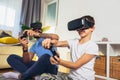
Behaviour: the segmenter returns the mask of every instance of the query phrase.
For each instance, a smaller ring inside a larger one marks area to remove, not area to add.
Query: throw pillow
[[[2,31],[1,35],[0,33],[0,38],[5,37],[11,36],[10,37],[12,36],[4,31]]]
[[[14,44],[19,43],[19,40],[15,38],[11,37],[3,37],[1,38],[0,39],[0,43],[7,44]]]
[[[46,26],[42,28],[42,32],[44,33],[48,31],[48,29],[49,31],[51,27],[50,26]]]

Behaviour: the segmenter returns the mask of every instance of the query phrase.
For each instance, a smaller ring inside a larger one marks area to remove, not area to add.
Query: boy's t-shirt
[[[94,42],[91,41],[91,40],[83,44],[81,44],[79,43],[79,39],[70,39],[72,40],[68,40],[68,42],[71,54],[71,61],[74,62],[78,60],[82,55],[86,53],[87,54],[92,54],[97,56],[98,54],[98,45]],[[87,63],[82,66],[79,68],[75,70],[76,69],[71,69],[69,76],[71,78],[74,80],[94,80],[95,77],[94,64],[96,57],[95,57]]]

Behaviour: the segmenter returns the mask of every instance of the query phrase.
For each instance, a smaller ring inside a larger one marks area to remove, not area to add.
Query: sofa
[[[6,68],[10,68],[10,67],[7,62],[8,61],[6,61],[8,56],[11,54],[16,54],[21,56],[22,50],[21,51],[21,46],[7,45],[0,45],[0,62],[1,66],[0,64],[0,69]]]
[[[13,40],[13,39],[12,37],[12,41],[9,42],[8,44],[5,40],[5,39],[1,41],[3,42],[5,43],[1,43],[0,41],[0,69],[9,68],[10,68],[10,67],[6,60],[7,60],[7,57],[11,54],[15,54],[21,56],[22,56],[22,45],[21,47],[20,43],[16,43],[14,42],[13,44],[11,43],[10,42],[14,41]],[[4,31],[6,33],[10,35],[12,35],[12,32],[10,31],[0,30],[0,34]],[[29,46],[29,47],[35,42],[30,41]],[[10,40],[11,40],[11,38],[9,38]],[[4,36],[5,36],[5,35],[4,34]],[[1,40],[1,37],[0,39]],[[2,37],[2,39],[3,39],[3,38]],[[7,39],[8,39],[8,38],[7,37]],[[16,39],[17,41],[17,38]]]

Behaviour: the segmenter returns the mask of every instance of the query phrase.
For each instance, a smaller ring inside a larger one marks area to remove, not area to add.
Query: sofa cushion
[[[5,44],[14,44],[19,43],[19,40],[16,38],[12,37],[12,32],[7,30],[0,30],[0,43]]]
[[[12,36],[4,31],[2,31],[0,35],[0,38],[5,37],[10,37]]]
[[[45,26],[42,28],[42,32],[45,33],[49,31],[51,27],[49,26]]]
[[[19,40],[13,37],[4,37],[0,38],[0,43],[7,44],[14,44],[19,43]]]
[[[0,34],[4,31],[6,33],[10,35],[12,35],[12,32],[9,30],[0,30]]]

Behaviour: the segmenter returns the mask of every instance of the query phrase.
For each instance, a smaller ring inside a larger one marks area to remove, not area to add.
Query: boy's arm
[[[53,58],[51,57],[52,58],[51,61],[53,64],[59,64],[71,69],[77,69],[87,63],[94,57],[96,56],[92,54],[84,54],[83,56],[76,61],[74,62],[67,61],[63,60],[56,56]],[[55,60],[53,59],[55,58]]]
[[[57,47],[68,47],[68,42],[66,41],[60,41],[55,39],[51,40],[52,39],[48,38],[46,39],[42,42],[42,46],[46,48],[50,48],[51,45]]]

